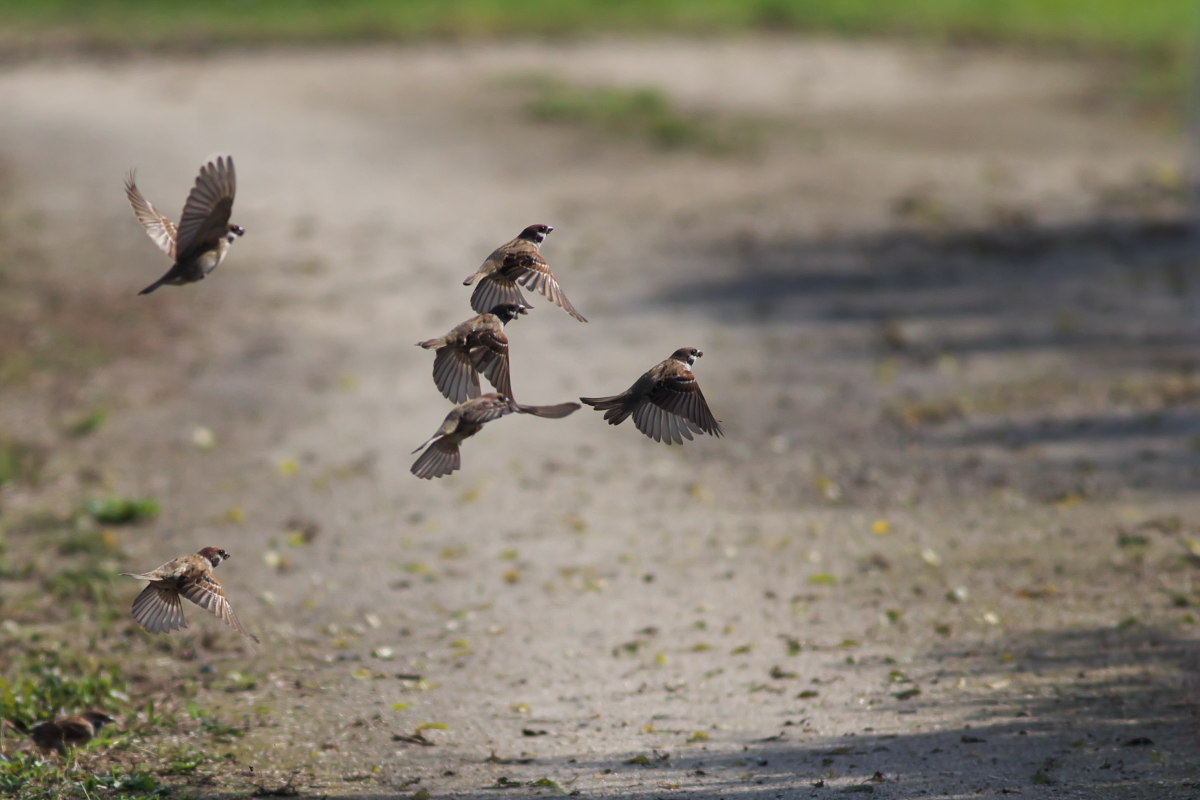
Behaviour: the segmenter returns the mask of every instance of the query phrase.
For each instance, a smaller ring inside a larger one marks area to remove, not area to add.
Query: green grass
[[[96,654],[97,641],[80,642],[80,648],[63,648],[43,639],[40,633],[18,641],[0,632],[0,717],[27,727],[39,721],[91,709],[102,710],[117,718],[115,723],[104,727],[93,741],[63,757],[53,754],[40,754],[26,745],[24,734],[6,728],[0,736],[0,797],[18,800],[46,800],[71,797],[86,800],[140,800],[164,796],[193,783],[210,783],[214,774],[225,770],[232,757],[223,746],[243,734],[243,728],[225,723],[187,696],[195,692],[195,684],[173,680],[160,684],[149,684],[142,672],[126,675],[120,658]]]
[[[184,3],[150,0],[0,0],[0,29],[15,34],[52,30],[74,34],[80,42],[104,46],[203,46],[241,42],[330,42],[356,40],[404,40],[431,37],[468,37],[570,35],[595,33],[670,32],[720,33],[743,30],[817,30],[848,34],[896,34],[1079,46],[1127,52],[1156,53],[1182,52],[1192,32],[1194,0],[906,0],[900,3],[877,0],[401,0],[194,0]]]
[[[754,151],[761,142],[762,124],[749,119],[732,119],[679,109],[663,91],[650,87],[632,88],[579,86],[553,79],[537,78],[529,81],[532,97],[526,105],[527,110],[536,120],[570,125],[604,134],[640,141],[664,150],[697,150],[719,154],[725,154]]]
[[[127,699],[128,684],[119,665],[115,662],[99,661],[86,655],[59,648],[31,646],[21,650],[14,660],[1,662],[4,668],[0,677],[0,717],[26,725],[67,713],[76,713],[92,709],[112,710]]]
[[[101,524],[116,525],[134,524],[155,517],[159,510],[159,503],[152,499],[139,499],[119,497],[91,498],[85,504],[84,510],[94,519]]]
[[[40,478],[47,455],[44,449],[36,445],[20,441],[0,438],[0,486],[9,483],[36,484]]]
[[[61,715],[97,709],[116,717],[92,742],[63,756],[38,753],[21,733],[6,726],[0,733],[0,798],[19,800],[148,800],[153,797],[192,795],[192,787],[211,785],[216,775],[226,775],[234,758],[229,746],[248,730],[251,722],[235,722],[242,693],[254,690],[264,678],[245,671],[198,678],[195,668],[181,661],[164,669],[151,668],[145,657],[192,647],[183,637],[128,636],[136,628],[129,616],[129,601],[141,587],[118,576],[121,552],[116,532],[108,528],[96,528],[85,512],[65,516],[38,511],[21,518],[0,519],[0,553],[8,566],[0,576],[0,617],[12,623],[0,626],[0,717],[25,727]]]
[[[171,789],[163,785],[149,772],[142,770],[129,771],[119,766],[112,766],[101,772],[84,767],[60,766],[54,761],[36,759],[0,762],[0,796],[17,800],[47,800],[65,798],[78,798],[82,800],[143,800],[166,796]]]
[[[95,409],[68,422],[64,428],[67,435],[77,438],[88,436],[100,430],[108,419],[108,412],[103,409]]]

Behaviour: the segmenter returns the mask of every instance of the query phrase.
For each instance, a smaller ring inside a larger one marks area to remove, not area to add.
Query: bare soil
[[[7,65],[0,75],[0,198],[3,390],[0,429],[47,454],[40,483],[0,490],[5,515],[68,510],[96,492],[160,499],[161,516],[120,536],[136,570],[212,543],[234,552],[220,573],[240,616],[264,641],[251,651],[194,609],[187,661],[144,647],[145,669],[163,681],[185,674],[256,675],[252,690],[207,692],[204,704],[252,729],[231,747],[235,760],[196,796],[246,796],[270,787],[307,796],[517,796],[787,798],[863,792],[882,797],[1200,797],[1195,719],[1200,558],[1200,390],[1195,246],[1181,217],[1181,143],[1166,124],[1114,95],[1105,69],[1004,53],[789,38],[720,41],[650,40],[261,52],[95,61],[62,58]],[[534,298],[535,312],[511,325],[514,390],[524,403],[617,392],[680,345],[703,349],[697,375],[728,436],[665,448],[585,408],[564,421],[505,418],[464,444],[462,472],[432,484],[410,476],[411,453],[449,410],[430,379],[432,356],[412,345],[471,316],[462,282],[490,249],[534,221],[557,227],[543,249],[587,325]],[[769,122],[761,149],[715,155],[535,121],[523,110],[531,73],[592,85],[658,85],[684,108]],[[158,209],[175,215],[203,158],[232,152],[240,175],[235,221],[248,231],[219,270],[200,284],[134,296],[168,266],[132,220],[120,183],[130,166]],[[66,438],[62,421],[97,407],[111,411],[106,426],[90,437]]]

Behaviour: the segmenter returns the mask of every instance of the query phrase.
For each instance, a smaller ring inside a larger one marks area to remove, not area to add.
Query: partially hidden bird
[[[509,342],[503,326],[527,312],[528,307],[522,303],[503,303],[492,308],[489,312],[480,314],[458,325],[444,336],[419,342],[417,346],[436,351],[433,369],[434,382],[443,395],[453,403],[460,403],[480,395],[479,375],[483,374],[497,391],[507,397],[512,398],[509,359]]]
[[[545,418],[564,418],[580,408],[578,403],[570,402],[546,406],[534,406],[520,404],[498,393],[488,393],[461,403],[451,410],[433,437],[412,452],[416,453],[424,450],[411,467],[412,473],[422,479],[438,478],[452,473],[461,467],[460,445],[462,441],[478,433],[485,424],[512,413],[528,414]]]
[[[515,238],[495,249],[473,274],[464,279],[463,285],[475,285],[470,301],[472,309],[483,314],[501,303],[518,303],[528,305],[518,286],[536,290],[582,323],[588,321],[574,307],[563,292],[549,265],[539,251],[546,237],[555,228],[544,224],[535,224],[527,227]]]
[[[654,440],[671,444],[693,439],[693,433],[707,433],[718,437],[723,436],[723,429],[710,410],[697,382],[692,366],[703,353],[696,348],[686,347],[677,350],[668,358],[648,370],[627,391],[609,397],[579,398],[582,402],[604,412],[604,419],[612,425],[617,425],[632,415],[636,429]]]
[[[186,200],[178,225],[155,210],[138,189],[133,171],[128,175],[125,185],[126,194],[137,218],[153,242],[175,261],[170,269],[159,279],[139,292],[140,296],[148,294],[165,285],[183,285],[201,280],[222,262],[233,242],[245,233],[245,228],[229,223],[236,190],[236,176],[232,156],[220,156],[201,167],[195,183]]]
[[[23,724],[5,719],[4,723],[21,734],[28,735],[34,744],[44,752],[56,751],[65,755],[67,749],[84,746],[91,741],[104,725],[116,722],[113,718],[104,712],[92,710],[81,714],[61,716],[55,719],[40,722],[28,727]]]
[[[234,612],[221,585],[213,575],[213,569],[231,555],[223,549],[209,546],[203,548],[194,554],[178,557],[147,573],[122,573],[122,575],[150,582],[132,603],[132,615],[141,626],[151,633],[165,633],[187,627],[180,598],[185,597],[257,643],[257,638],[244,627]]]

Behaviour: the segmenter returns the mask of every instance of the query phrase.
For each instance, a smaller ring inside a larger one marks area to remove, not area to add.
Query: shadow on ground
[[[1195,231],[1177,215],[1166,219],[1097,218],[1053,225],[1007,223],[969,230],[908,226],[869,235],[772,240],[749,237],[703,243],[694,254],[699,268],[685,280],[657,287],[645,302],[654,307],[693,308],[742,326],[762,326],[764,345],[781,350],[777,398],[800,386],[821,384],[821,374],[807,371],[823,362],[862,363],[868,385],[842,391],[842,395],[875,397],[876,434],[891,438],[916,470],[924,452],[936,473],[992,471],[983,485],[1010,486],[1049,499],[1129,488],[1190,492],[1200,477],[1200,287]],[[779,333],[779,324],[795,326],[793,334]]]
[[[1138,221],[1099,218],[1055,226],[1009,225],[969,230],[900,228],[871,235],[791,240],[740,240],[705,244],[708,263],[722,265],[722,273],[690,274],[679,283],[661,287],[649,303],[732,312],[739,323],[773,323],[784,313],[800,312],[799,319],[839,322],[892,323],[906,321],[937,323],[940,327],[911,342],[898,334],[885,343],[896,351],[918,357],[1027,350],[1055,347],[1102,355],[1167,348],[1197,342],[1197,330],[1172,330],[1200,299],[1197,289],[1197,240],[1191,227],[1179,219]],[[975,319],[982,327],[970,336],[957,331],[954,320]],[[1120,311],[1133,312],[1135,317],[1112,318]],[[1038,315],[1052,314],[1049,328]]]
[[[490,759],[496,783],[452,795],[465,798],[556,796],[571,793],[632,798],[743,798],[818,797],[859,793],[888,798],[1028,795],[1118,798],[1185,798],[1200,793],[1194,704],[1200,665],[1193,642],[1158,629],[1131,625],[1034,634],[990,645],[984,651],[933,652],[924,666],[932,670],[923,683],[898,684],[892,695],[863,712],[878,721],[912,716],[915,728],[936,728],[897,734],[858,733],[813,745],[802,713],[784,721],[777,735],[742,741],[725,739],[716,731],[706,744],[690,744],[676,751],[656,750],[630,752],[615,760],[592,758],[583,751],[577,757]],[[365,787],[349,796],[364,800],[397,796],[397,792]],[[956,665],[951,671],[937,669],[943,659]],[[437,778],[423,782],[437,796]],[[845,671],[878,666],[845,664]],[[781,697],[781,707],[800,703]],[[416,784],[404,788],[405,794],[420,790]],[[573,732],[550,730],[551,737]]]

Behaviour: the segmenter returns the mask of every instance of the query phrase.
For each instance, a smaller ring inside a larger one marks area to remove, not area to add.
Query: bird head
[[[89,722],[93,726],[94,730],[99,731],[103,725],[114,723],[115,719],[102,711],[91,710],[80,715]]]
[[[527,227],[519,234],[518,238],[539,245],[543,242],[548,234],[554,230],[552,226],[541,224],[535,224]]]
[[[504,303],[496,305],[490,312],[506,324],[520,315],[527,314],[530,307],[522,303]]]
[[[223,549],[209,546],[201,549],[197,554],[209,560],[213,567],[218,566],[224,560],[229,558],[230,554]]]
[[[691,347],[687,347],[679,349],[672,354],[671,359],[685,363],[690,366],[694,364],[696,359],[702,357],[703,353],[698,349]]]

